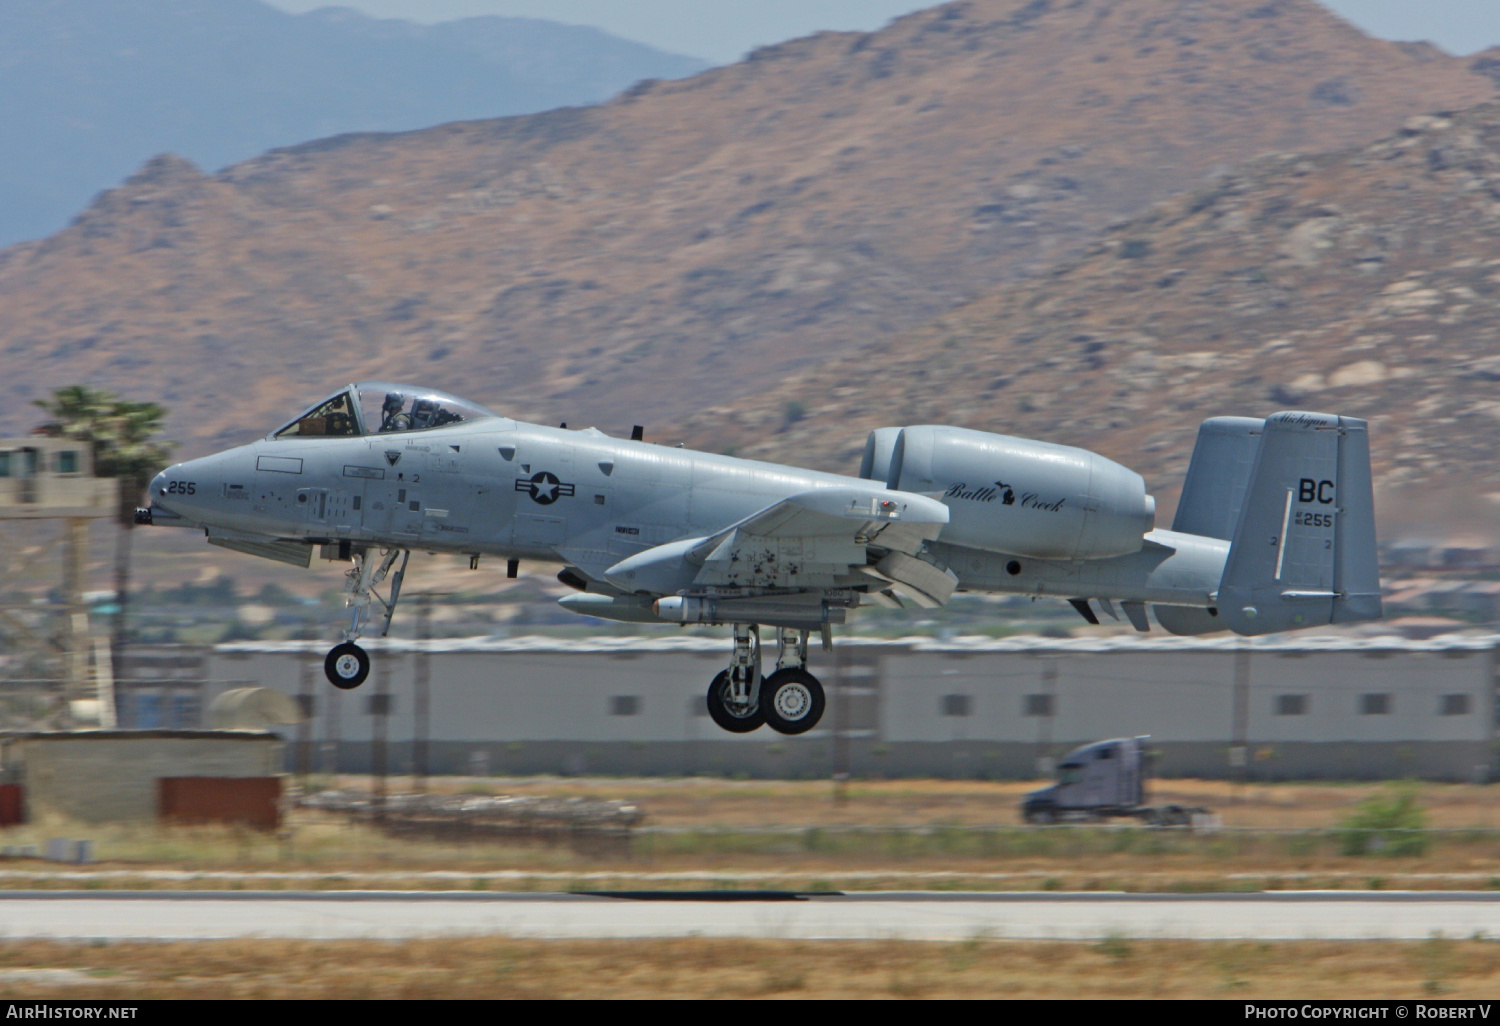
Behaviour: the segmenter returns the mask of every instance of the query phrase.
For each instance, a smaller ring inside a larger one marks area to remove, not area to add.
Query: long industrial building
[[[841,640],[834,654],[815,652],[811,667],[829,691],[829,708],[817,731],[787,738],[767,729],[736,737],[718,730],[706,714],[706,685],[726,660],[726,645],[706,638],[484,639],[375,642],[372,678],[356,692],[338,692],[321,677],[322,645],[309,642],[247,643],[138,652],[131,677],[118,686],[121,727],[180,729],[200,726],[211,698],[229,687],[266,686],[296,697],[310,715],[302,726],[284,727],[290,770],[362,772],[383,764],[393,774],[688,774],[925,776],[992,779],[1033,777],[1072,746],[1112,736],[1151,735],[1158,775],[1258,779],[1415,777],[1483,781],[1496,776],[1496,636],[1451,636],[1433,640],[1321,637],[1290,640],[1099,638]]]

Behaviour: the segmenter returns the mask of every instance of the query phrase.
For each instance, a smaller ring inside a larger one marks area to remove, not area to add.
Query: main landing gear
[[[385,637],[398,601],[410,550],[393,549],[381,550],[378,560],[372,557],[368,549],[358,548],[351,553],[353,566],[346,574],[346,605],[352,610],[350,623],[344,634],[344,641],[329,651],[324,663],[325,676],[336,687],[346,690],[357,688],[367,679],[371,664],[368,653],[355,642],[362,634],[371,617],[370,608],[372,600],[380,605],[380,635]],[[389,575],[391,581],[387,597],[382,597],[376,589]],[[399,556],[400,565],[390,574]]]
[[[777,669],[768,677],[762,677],[759,627],[735,624],[734,629],[734,650],[730,666],[715,677],[708,690],[707,703],[711,719],[724,730],[734,733],[750,733],[765,724],[781,734],[795,735],[807,732],[817,725],[826,707],[826,697],[821,682],[806,669],[808,632],[789,628],[778,628]]]

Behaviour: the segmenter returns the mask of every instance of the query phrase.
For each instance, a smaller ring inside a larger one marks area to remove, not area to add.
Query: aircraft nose
[[[179,494],[182,464],[175,464],[157,474],[150,484],[148,497],[150,504],[171,510],[183,496]]]
[[[155,504],[182,512],[186,508],[200,508],[213,493],[216,479],[216,468],[215,457],[206,457],[172,465],[153,478],[149,495],[151,500]]]

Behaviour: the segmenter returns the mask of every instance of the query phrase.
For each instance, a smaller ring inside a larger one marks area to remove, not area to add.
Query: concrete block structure
[[[703,693],[727,656],[720,641],[691,636],[655,639],[605,638],[577,641],[536,638],[376,642],[372,678],[358,691],[338,692],[322,681],[320,644],[235,642],[202,652],[203,694],[182,708],[206,707],[215,689],[252,683],[295,694],[312,715],[304,726],[286,728],[288,769],[367,771],[382,761],[391,773],[477,774],[745,774],[756,776],[878,775],[971,778],[1032,778],[1070,747],[1107,737],[1150,734],[1160,775],[1258,779],[1418,777],[1453,780],[1491,779],[1496,749],[1496,637],[1452,636],[1422,642],[1399,638],[1192,639],[1170,638],[841,640],[834,654],[814,653],[811,667],[829,690],[829,708],[817,730],[793,739],[762,730],[745,736],[724,734],[707,717]],[[186,683],[137,681],[122,686],[122,704],[162,709],[167,691],[185,695]]]
[[[265,778],[280,773],[284,760],[282,739],[272,733],[244,731],[140,731],[95,730],[0,734],[0,753],[6,778],[23,786],[28,820],[57,815],[84,822],[154,821],[158,814],[158,781],[164,778],[193,777]]]

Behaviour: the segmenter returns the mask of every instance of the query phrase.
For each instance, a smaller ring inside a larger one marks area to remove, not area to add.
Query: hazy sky
[[[430,22],[483,14],[530,17],[597,26],[618,36],[726,64],[753,48],[822,30],[874,30],[898,15],[936,4],[901,0],[336,0],[336,5],[352,7],[373,15]],[[1325,4],[1374,35],[1401,40],[1429,40],[1456,54],[1467,54],[1500,43],[1500,0],[1322,0]],[[275,6],[298,12],[333,5],[326,0],[267,0]]]

